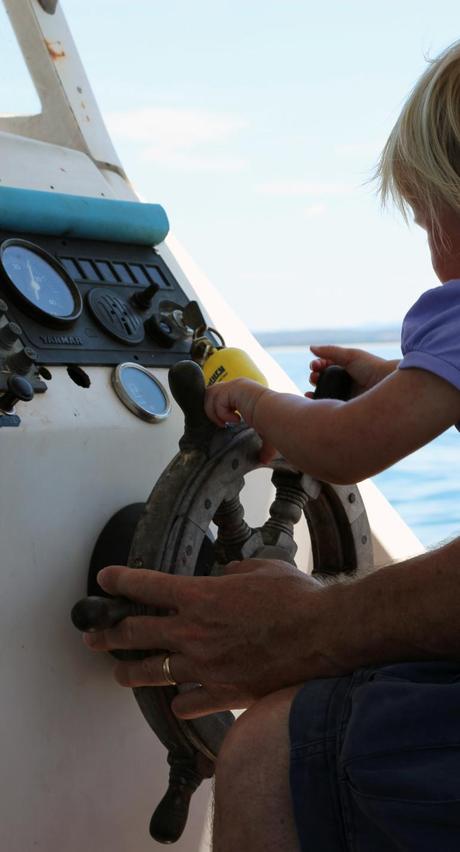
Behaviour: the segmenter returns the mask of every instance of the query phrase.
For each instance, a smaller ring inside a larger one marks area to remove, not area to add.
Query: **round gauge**
[[[117,394],[126,407],[139,417],[151,423],[155,423],[165,419],[170,413],[170,403],[168,395],[162,384],[145,368],[136,364],[126,362],[117,366],[112,375],[112,383]]]
[[[82,310],[82,300],[79,290],[63,266],[51,255],[32,243],[17,239],[3,241],[0,251],[0,267],[4,278],[25,311],[42,320],[60,325],[70,324],[77,319]]]

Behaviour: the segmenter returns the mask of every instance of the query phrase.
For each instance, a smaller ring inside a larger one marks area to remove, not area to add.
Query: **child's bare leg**
[[[218,758],[215,779],[215,810],[213,852],[235,852],[240,849],[255,852],[296,852],[299,848],[293,817],[289,785],[289,735],[288,722],[291,703],[299,687],[290,687],[267,696],[255,704],[239,718],[228,734]]]

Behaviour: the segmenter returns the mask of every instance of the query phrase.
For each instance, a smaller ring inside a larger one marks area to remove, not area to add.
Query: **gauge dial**
[[[3,276],[26,312],[39,318],[59,324],[70,324],[80,315],[82,308],[82,300],[79,290],[67,272],[55,258],[34,244],[21,240],[8,240],[2,243],[0,254],[0,265]]]
[[[112,383],[117,394],[123,403],[137,416],[152,423],[161,421],[169,415],[170,409],[170,403],[168,395],[162,384],[145,368],[139,365],[127,362],[116,366],[112,376]]]

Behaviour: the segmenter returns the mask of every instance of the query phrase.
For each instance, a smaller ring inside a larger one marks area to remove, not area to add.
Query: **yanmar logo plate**
[[[81,338],[75,335],[40,335],[40,341],[46,345],[65,345],[82,346],[83,342]]]

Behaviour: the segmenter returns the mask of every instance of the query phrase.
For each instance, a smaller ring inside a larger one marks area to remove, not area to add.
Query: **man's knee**
[[[299,687],[289,687],[266,696],[255,703],[239,717],[229,731],[220,750],[216,766],[216,779],[218,784],[220,776],[247,770],[257,773],[268,760],[272,766],[277,762],[274,758],[274,748],[280,756],[282,751],[286,760],[289,750],[289,712],[294,697]]]

